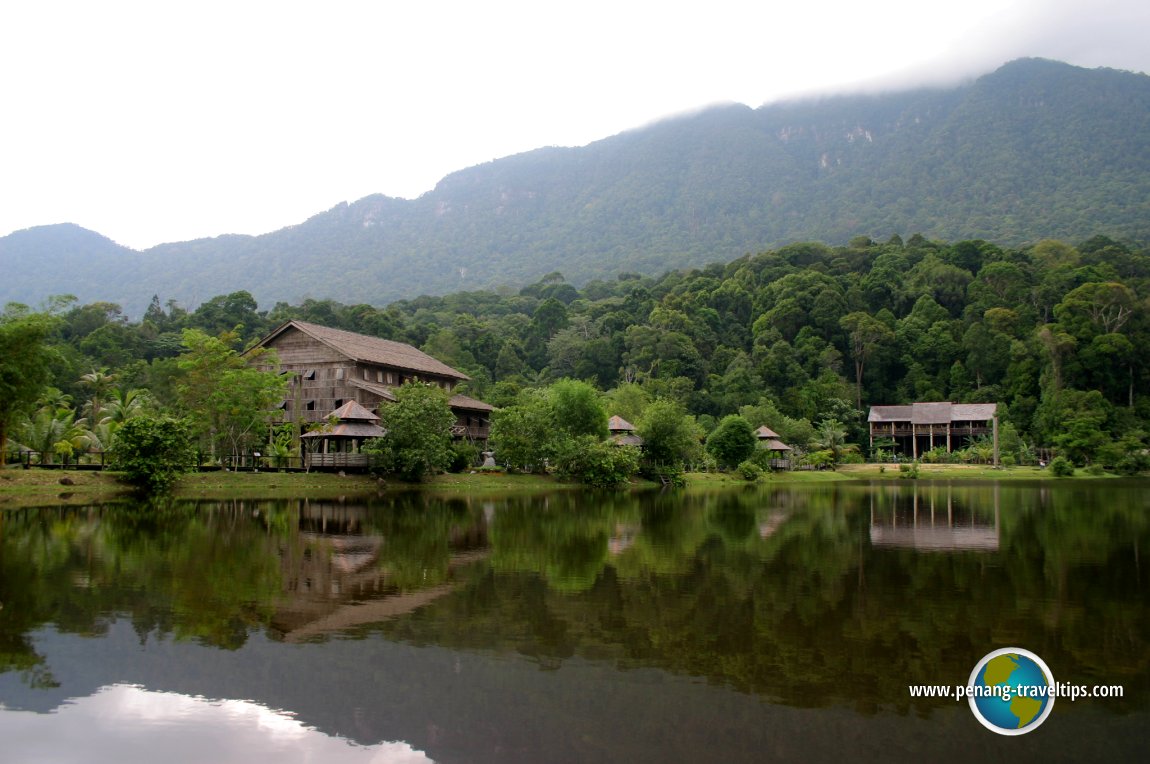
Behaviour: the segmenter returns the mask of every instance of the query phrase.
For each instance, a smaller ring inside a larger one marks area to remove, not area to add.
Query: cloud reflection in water
[[[433,760],[403,742],[387,742],[365,747],[318,731],[301,723],[291,714],[244,700],[212,700],[168,692],[153,692],[134,685],[106,686],[92,696],[72,700],[51,714],[10,711],[0,715],[0,733],[6,759],[14,761],[72,761],[81,750],[85,762],[152,762],[162,758],[165,764],[181,764],[185,762],[245,763],[264,761],[289,762],[323,762],[327,764],[422,764]]]

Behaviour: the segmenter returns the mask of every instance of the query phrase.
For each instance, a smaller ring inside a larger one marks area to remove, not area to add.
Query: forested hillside
[[[579,148],[544,148],[453,173],[416,201],[372,196],[333,208],[298,225],[262,236],[230,236],[164,245],[137,254],[69,225],[34,229],[0,239],[0,299],[34,304],[49,294],[72,293],[84,300],[112,300],[138,317],[154,293],[192,307],[219,291],[246,290],[262,302],[326,299],[377,305],[416,296],[504,286],[518,288],[558,269],[576,286],[627,271],[651,276],[811,239],[842,246],[858,234],[884,240],[895,234],[945,240],[981,239],[1006,247],[1024,246],[1048,237],[1078,242],[1100,234],[1139,246],[1150,242],[1150,76],[1110,70],[1086,70],[1045,60],[1019,60],[964,87],[768,104],[756,110],[741,106],[716,107],[628,132]]]
[[[831,436],[866,447],[864,412],[868,405],[939,400],[1000,403],[1004,453],[1012,459],[1032,459],[1036,448],[1051,447],[1077,462],[1132,469],[1145,460],[1150,406],[1150,363],[1141,348],[1150,347],[1150,255],[1101,236],[1074,245],[1051,239],[1023,249],[1004,248],[978,239],[945,244],[916,236],[878,243],[861,236],[844,247],[799,243],[699,269],[670,272],[659,277],[625,274],[576,287],[555,272],[520,290],[460,292],[397,302],[385,308],[322,299],[260,307],[246,291],[213,297],[192,312],[155,299],[141,322],[129,321],[115,304],[57,302],[53,322],[52,386],[11,433],[34,432],[36,417],[64,417],[72,425],[101,406],[84,375],[100,371],[105,404],[113,386],[120,396],[141,390],[154,407],[180,411],[179,387],[187,382],[188,328],[223,337],[237,350],[292,317],[407,342],[472,376],[465,392],[502,407],[521,405],[524,391],[567,378],[589,381],[601,391],[606,411],[640,422],[655,400],[673,401],[708,433],[724,415],[740,413],[753,425],[767,424],[801,449],[819,448]]]

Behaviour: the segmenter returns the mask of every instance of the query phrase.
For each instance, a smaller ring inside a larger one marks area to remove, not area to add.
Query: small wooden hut
[[[770,465],[772,469],[790,469],[791,465],[790,455],[793,450],[790,446],[782,442],[778,434],[765,425],[756,430],[756,436],[759,442],[758,446],[771,452]]]
[[[378,424],[380,417],[354,401],[349,401],[328,415],[327,419],[332,424],[327,424],[302,436],[305,447],[305,466],[310,469],[366,469],[369,464],[368,455],[362,451],[363,444],[370,439],[384,437],[386,431]]]
[[[611,440],[619,445],[626,445],[640,447],[643,445],[643,439],[635,433],[636,428],[629,422],[618,416],[611,416],[608,421],[608,428]]]

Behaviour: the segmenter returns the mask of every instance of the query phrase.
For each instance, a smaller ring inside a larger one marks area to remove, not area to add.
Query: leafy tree
[[[619,446],[612,442],[601,440],[592,435],[581,435],[566,440],[560,449],[555,466],[560,477],[596,487],[613,487],[626,483],[638,471],[640,455],[638,449],[628,446]]]
[[[241,355],[229,346],[234,334],[225,333],[219,337],[212,337],[198,330],[188,329],[183,332],[185,351],[178,363],[182,376],[177,386],[180,401],[195,423],[195,430],[207,443],[213,459],[226,450],[235,456],[255,443],[263,441],[264,430],[273,416],[273,408],[282,401],[286,393],[287,378],[277,373],[275,354],[260,348]]]
[[[557,429],[571,436],[590,435],[602,440],[608,435],[607,424],[608,417],[601,403],[599,394],[592,385],[578,380],[564,379],[553,384],[549,391],[554,421]]]
[[[623,383],[603,394],[603,399],[609,415],[618,416],[632,423],[637,423],[641,420],[646,408],[651,402],[650,394],[643,386],[635,383]]]
[[[190,428],[186,420],[165,416],[140,415],[127,420],[119,429],[111,453],[113,465],[124,472],[127,482],[151,492],[161,492],[169,488],[177,478],[195,466],[195,455]]]
[[[490,442],[499,461],[519,469],[528,469],[542,466],[546,460],[555,457],[556,432],[551,398],[547,390],[529,389],[521,392],[513,405],[496,410],[492,417]]]
[[[716,428],[706,439],[706,449],[716,460],[720,466],[729,469],[750,458],[756,448],[757,440],[750,424],[740,416],[735,414],[724,417]]]
[[[385,437],[369,441],[364,450],[379,456],[378,471],[396,475],[404,481],[417,482],[436,472],[446,470],[452,463],[454,452],[452,448],[451,431],[455,418],[448,404],[448,394],[436,385],[414,382],[408,382],[395,390],[396,401],[380,408],[381,425],[387,433]]]
[[[57,320],[48,315],[31,312],[24,306],[10,302],[0,314],[0,467],[6,463],[9,432],[18,417],[34,404],[48,382],[53,352],[48,342]]]
[[[873,355],[880,344],[894,340],[894,334],[887,326],[874,317],[864,312],[856,311],[846,315],[839,321],[842,328],[848,332],[850,354],[855,363],[856,389],[856,406],[862,409],[862,381],[866,361]]]
[[[692,416],[688,414],[681,404],[671,400],[659,399],[648,405],[636,427],[637,433],[643,440],[643,450],[650,459],[659,464],[679,465],[694,460],[700,455],[702,432]]]

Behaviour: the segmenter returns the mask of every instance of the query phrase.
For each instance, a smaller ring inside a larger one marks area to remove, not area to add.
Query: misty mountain
[[[715,107],[617,135],[579,148],[543,148],[455,172],[415,201],[373,196],[333,208],[295,226],[260,236],[229,236],[166,244],[139,253],[72,225],[45,226],[0,238],[0,299],[36,303],[49,294],[73,293],[83,301],[109,300],[138,315],[154,293],[189,306],[218,294],[246,288],[264,305],[313,297],[379,304],[416,295],[524,284],[556,270],[576,284],[626,271],[648,273],[730,259],[802,239],[841,245],[859,234],[882,240],[897,233],[952,241],[981,238],[1012,247],[1048,237],[1079,241],[1100,233],[1133,244],[1150,243],[1150,76],[1106,69],[1088,70],[1046,60],[1021,59],[962,87],[774,103],[755,109],[739,105]]]

